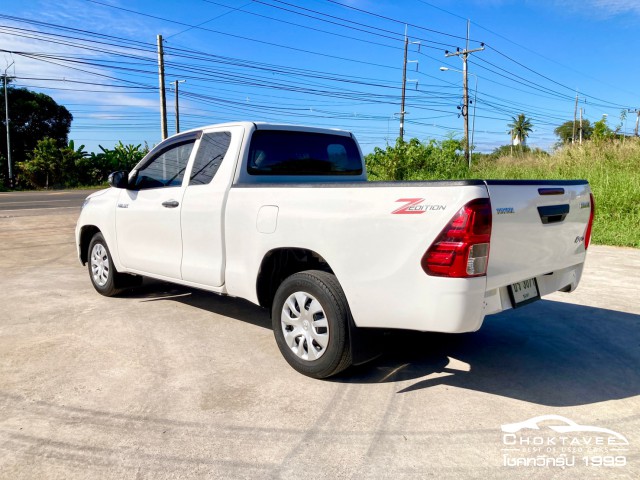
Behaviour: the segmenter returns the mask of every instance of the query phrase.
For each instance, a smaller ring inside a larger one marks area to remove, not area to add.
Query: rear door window
[[[198,150],[197,150],[191,174],[189,185],[204,185],[210,183],[214,177],[228,150],[231,140],[231,132],[216,132],[214,133],[207,133],[203,135]]]
[[[303,132],[272,130],[258,130],[253,133],[250,146],[247,172],[252,175],[285,175],[298,176],[311,175],[315,176],[356,175],[362,175],[362,162],[358,147],[353,139],[347,136],[308,132]]]

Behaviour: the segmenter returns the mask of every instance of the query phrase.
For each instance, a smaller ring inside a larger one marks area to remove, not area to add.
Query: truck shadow
[[[457,335],[399,332],[392,333],[385,342],[383,355],[373,362],[348,370],[333,380],[346,383],[371,383],[394,382],[401,386],[397,393],[407,393],[439,385],[458,387],[504,396],[549,406],[575,406],[640,395],[640,316],[617,311],[544,300],[520,310],[512,310],[488,317],[479,332]]]
[[[478,332],[465,334],[445,334],[393,331],[372,347],[381,354],[376,360],[347,370],[328,381],[352,384],[393,383],[399,386],[398,394],[402,394],[440,385],[464,388],[550,406],[575,406],[640,395],[640,315],[553,301],[543,300],[519,310],[512,310],[486,318],[483,326]],[[217,295],[169,284],[153,282],[126,294],[126,298],[137,298],[141,301],[175,301],[242,321],[263,328],[272,329],[268,312],[247,301]]]

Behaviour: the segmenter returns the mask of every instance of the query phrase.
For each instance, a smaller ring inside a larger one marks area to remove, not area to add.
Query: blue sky
[[[180,129],[234,120],[272,121],[336,127],[354,131],[365,153],[394,140],[398,133],[405,23],[410,42],[409,59],[408,75],[405,138],[440,139],[452,134],[462,138],[462,119],[458,115],[462,92],[462,74],[438,68],[462,69],[460,58],[445,58],[444,51],[465,46],[466,18],[471,19],[470,47],[488,46],[470,58],[470,95],[477,85],[475,136],[476,149],[484,152],[509,142],[508,125],[510,117],[524,112],[535,125],[528,144],[548,149],[557,141],[552,129],[573,117],[576,90],[586,118],[594,122],[606,114],[610,125],[632,133],[636,116],[631,112],[624,123],[619,119],[622,108],[640,108],[636,54],[640,1],[602,0],[517,1],[505,0],[466,1],[432,0],[186,0],[179,2],[139,0],[32,0],[2,3],[0,17],[0,66],[17,77],[15,83],[50,95],[75,115],[70,137],[93,152],[118,142],[155,145],[161,139],[155,42],[157,33],[165,37],[168,123],[170,134],[175,131],[173,94],[169,82],[186,79],[180,86]]]

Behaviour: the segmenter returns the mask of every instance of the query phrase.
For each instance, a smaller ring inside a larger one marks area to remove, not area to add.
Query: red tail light
[[[595,212],[595,208],[594,197],[592,193],[590,194],[591,206],[590,215],[587,227],[585,233],[584,238],[585,246],[585,250],[587,249],[590,243],[591,235]]]
[[[429,275],[451,277],[473,277],[486,275],[489,255],[489,246],[492,222],[491,206],[488,197],[471,201],[459,210],[429,248],[422,258],[421,265],[424,271]]]

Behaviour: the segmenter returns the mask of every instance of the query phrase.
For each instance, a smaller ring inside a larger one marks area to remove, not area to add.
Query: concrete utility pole
[[[158,63],[159,80],[160,100],[161,127],[162,141],[168,137],[167,123],[166,108],[165,84],[164,77],[164,63],[163,42],[162,35],[157,35]]]
[[[405,35],[404,51],[403,72],[402,87],[401,100],[400,123],[399,137],[403,140],[404,138],[404,121],[406,112],[405,109],[406,89],[406,85],[407,81],[416,82],[416,86],[418,82],[417,80],[407,80],[406,76],[407,64],[410,63],[414,63],[418,64],[417,60],[407,60],[408,52],[408,44],[420,44],[420,42],[409,42],[407,34],[407,28],[405,25]],[[417,70],[417,64],[416,67]]]
[[[8,91],[7,87],[8,83],[8,78],[7,71],[15,62],[11,61],[13,62],[9,65],[8,65],[4,72],[4,89],[5,111],[6,142],[7,146],[7,156],[9,183],[9,187],[13,189],[13,183],[12,160],[11,154],[10,135],[10,129],[9,110]]]
[[[581,106],[580,110],[579,129],[579,144],[582,145],[583,135],[583,109]]]
[[[184,83],[187,81],[185,80],[174,80],[176,81],[172,82],[174,84],[175,94],[175,120],[176,134],[180,132],[179,113],[179,97],[178,84],[180,83]]]
[[[469,54],[481,51],[485,49],[484,43],[481,43],[481,48],[469,50],[470,19],[468,20],[467,25],[466,46],[464,50],[457,49],[456,52],[445,51],[445,57],[458,56],[463,60],[463,103],[462,112],[464,124],[465,156],[467,158],[469,166],[471,163],[471,148],[469,134],[469,120],[468,109],[469,105],[468,84],[468,73],[467,62]]]
[[[475,77],[475,84],[473,106],[473,120],[470,139],[471,141],[470,145],[473,146],[474,144],[475,121],[476,117],[477,93],[478,82],[478,78],[476,74],[471,73],[467,72],[467,75],[471,75]],[[463,73],[463,71],[455,69],[452,69],[448,67],[441,66],[439,71],[452,71],[460,73]],[[471,167],[471,161],[469,157],[468,162],[469,160],[468,166]]]
[[[399,136],[403,141],[404,133],[405,104],[406,84],[406,71],[407,65],[408,43],[408,38],[406,34],[406,27],[405,29],[404,55],[403,68],[402,90],[401,97],[400,125]]]
[[[574,111],[573,131],[572,134],[572,144],[575,144],[576,130],[577,113],[578,107],[578,103],[579,99],[578,96],[578,92],[576,92],[576,97]]]
[[[640,112],[640,109],[628,109],[627,111],[630,113],[635,113],[637,114],[635,126],[634,134],[637,138],[639,134]]]

